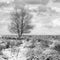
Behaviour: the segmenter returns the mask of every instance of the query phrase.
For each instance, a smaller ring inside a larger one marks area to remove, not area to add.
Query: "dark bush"
[[[29,41],[31,39],[27,38],[26,40]]]
[[[53,60],[53,58],[52,57],[48,57],[48,58],[45,59],[47,60]]]
[[[6,47],[6,48],[10,48],[10,42],[7,42]]]
[[[38,42],[41,42],[42,39],[38,39]]]
[[[54,49],[60,53],[60,44],[59,44],[55,46]]]
[[[6,46],[4,46],[0,45],[0,51],[2,51],[2,49],[6,49]]]

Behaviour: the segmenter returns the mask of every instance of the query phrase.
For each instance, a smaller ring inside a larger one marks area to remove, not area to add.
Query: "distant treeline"
[[[16,35],[4,35],[0,38],[5,39],[18,39],[18,36]],[[21,39],[25,39],[30,38],[33,36],[27,35],[22,35]]]
[[[60,40],[60,35],[24,35],[20,38],[25,39],[40,39],[47,40],[56,39]],[[17,39],[19,37],[16,35],[4,35],[0,38],[5,39]]]

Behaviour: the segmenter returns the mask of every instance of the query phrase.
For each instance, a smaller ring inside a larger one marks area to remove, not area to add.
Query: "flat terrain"
[[[58,46],[60,43],[59,39],[60,41],[59,35],[56,36],[52,35],[54,36],[50,35],[25,35],[22,37],[20,38],[22,39],[17,40],[17,39],[13,39],[12,37],[12,35],[7,35],[3,36],[5,38],[2,38],[4,39],[0,38],[0,52],[1,50],[0,54],[1,58],[0,56],[1,60],[3,59],[4,60],[6,59],[11,60],[15,59],[13,60],[24,60],[37,59],[35,60],[40,59],[44,60],[42,58],[43,55],[47,60],[47,58],[48,56],[49,58],[49,53],[51,55],[53,59],[55,59],[53,58],[59,56],[57,59],[60,58],[59,52],[58,54],[59,51],[60,53],[59,47],[57,47],[55,49],[55,45]],[[13,36],[14,37],[16,38],[18,36]],[[11,38],[11,39],[10,40],[10,38]],[[55,55],[52,55],[53,54]],[[47,57],[46,57],[46,56],[47,56]]]

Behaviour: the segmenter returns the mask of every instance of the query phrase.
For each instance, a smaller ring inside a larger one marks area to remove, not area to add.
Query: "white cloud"
[[[10,21],[8,20],[2,19],[4,20],[0,20],[0,35],[9,34],[10,34],[9,29],[8,31],[8,26],[10,23]]]
[[[49,35],[54,34],[60,34],[60,20],[59,15],[57,18],[54,14],[54,16],[48,16],[50,17],[46,16],[45,17],[43,16],[33,16],[35,17],[31,20],[33,20],[33,24],[36,26],[34,28],[31,32],[31,34],[35,34],[33,35],[37,34],[37,35],[41,34],[45,35],[43,34],[47,35],[45,34],[51,34]]]
[[[0,2],[5,2],[9,3],[15,0],[0,0]]]
[[[60,12],[60,8],[56,7],[52,7],[52,9],[58,11],[56,12]]]
[[[60,28],[60,18],[53,20],[52,23],[53,28],[54,27],[58,27],[59,26]]]

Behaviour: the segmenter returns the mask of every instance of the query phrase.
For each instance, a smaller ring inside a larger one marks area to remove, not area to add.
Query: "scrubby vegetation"
[[[13,60],[13,59],[24,60],[56,60],[60,59],[60,48],[59,50],[60,46],[60,42],[59,44],[60,41],[55,39],[54,41],[53,37],[50,41],[50,39],[36,38],[36,35],[35,37],[29,36],[25,37],[24,35],[24,39],[19,40],[9,39],[1,39],[0,42],[0,56],[2,56],[1,59],[8,60],[12,59]]]
[[[59,43],[60,41],[58,40],[51,40],[53,41],[47,40],[42,40],[44,39],[40,40],[42,39],[38,39],[33,42],[35,47],[33,48],[29,48],[29,49],[26,56],[28,57],[27,60],[59,60],[60,59],[60,55],[59,50],[60,52],[59,48],[60,44]],[[51,45],[53,45],[54,44],[53,48]],[[54,41],[55,41],[55,42],[54,43]],[[32,45],[31,44],[31,46],[32,46]]]

